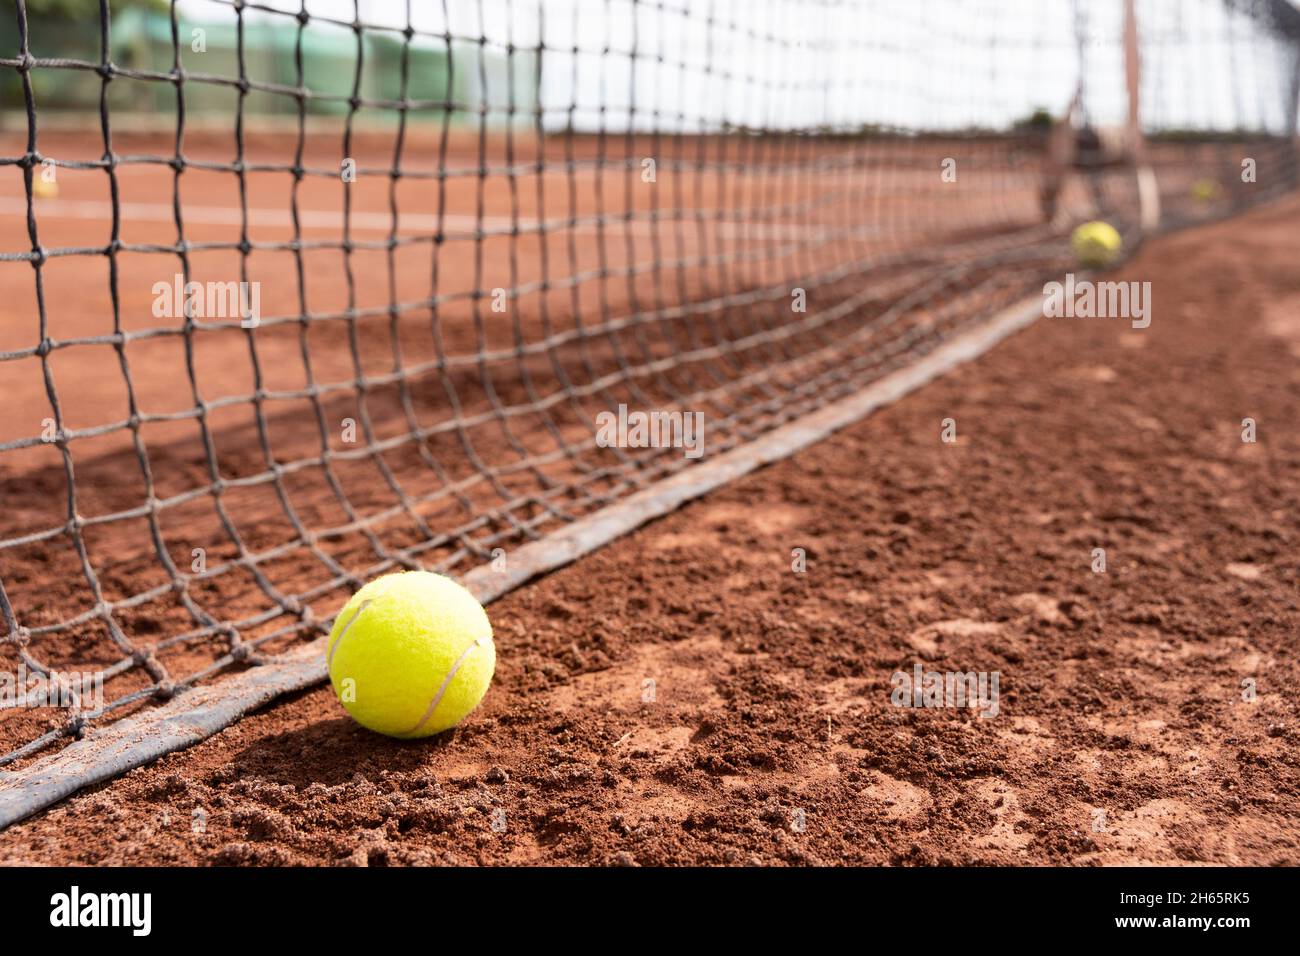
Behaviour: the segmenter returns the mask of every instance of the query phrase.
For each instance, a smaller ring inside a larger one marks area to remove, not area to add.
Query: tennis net
[[[252,666],[322,632],[348,592],[383,571],[420,567],[452,573],[510,557],[512,549],[860,389],[986,319],[1071,267],[1068,233],[1081,220],[1102,217],[1139,240],[1142,166],[1153,169],[1165,225],[1222,217],[1296,186],[1297,12],[1285,2],[1136,2],[1140,81],[1127,73],[1124,6],[1041,0],[705,0],[481,0],[475,3],[17,1],[0,31],[1,374],[9,408],[0,425],[0,672],[31,676],[0,721],[0,764],[20,764],[42,749],[230,670]],[[1140,143],[1129,124],[1129,92],[1141,104]]]

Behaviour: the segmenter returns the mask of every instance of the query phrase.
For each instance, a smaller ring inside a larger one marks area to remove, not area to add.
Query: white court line
[[[816,241],[833,237],[828,229],[789,223],[768,223],[705,219],[706,230],[723,237],[763,241]],[[505,234],[517,226],[510,217],[493,216],[437,215],[399,212],[399,233],[435,233],[440,225],[445,233],[473,234],[480,230]],[[109,221],[113,213],[111,202],[46,198],[36,200],[36,219],[64,218]],[[654,223],[641,219],[629,223],[609,217],[602,228],[611,236],[625,235],[630,225],[634,235],[649,236],[667,229],[680,228],[689,233],[698,227],[695,219],[671,219],[664,217]],[[204,206],[185,203],[182,207],[182,224],[239,226],[243,220],[239,209],[226,206]],[[119,206],[121,218],[126,221],[174,223],[173,206],[169,203],[122,202]],[[303,228],[338,231],[343,227],[342,210],[299,210],[299,220]],[[388,233],[393,223],[390,213],[353,211],[349,217],[352,229]],[[288,209],[249,208],[247,220],[250,225],[292,228],[292,217]],[[558,232],[567,228],[565,219],[540,220],[521,217],[516,223],[521,229],[536,230],[539,226],[548,232]],[[26,216],[26,199],[0,199],[0,215]],[[596,222],[584,222],[575,227],[576,232],[593,235],[599,230]]]

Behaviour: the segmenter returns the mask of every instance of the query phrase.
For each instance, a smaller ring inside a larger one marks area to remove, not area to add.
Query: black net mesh
[[[620,410],[698,415],[707,458],[851,393],[1004,308],[1071,267],[1068,233],[1081,220],[1104,217],[1136,241],[1140,192],[1127,123],[1123,6],[1050,0],[715,0],[410,3],[12,1],[0,32],[0,291],[0,666],[19,693],[0,718],[0,764],[20,760],[55,741],[319,634],[351,589],[385,570],[421,567],[457,574],[698,461],[691,448],[604,441],[600,423]],[[1220,217],[1296,185],[1297,15],[1285,2],[1139,0],[1142,122],[1168,225]],[[1074,145],[1064,166],[1052,158],[1062,128]],[[34,699],[22,677],[43,676],[48,699]]]

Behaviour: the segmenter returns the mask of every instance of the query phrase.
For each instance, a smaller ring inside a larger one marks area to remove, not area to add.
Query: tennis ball
[[[353,595],[336,617],[328,642],[327,659],[330,681],[341,703],[352,717],[369,729],[400,739],[431,736],[455,725],[477,706],[489,686],[496,662],[491,624],[482,606],[469,591],[446,576],[420,571],[389,574],[367,583]]]
[[[1218,198],[1220,192],[1218,183],[1211,179],[1200,179],[1193,183],[1190,191],[1193,198],[1200,202],[1207,203],[1212,201]]]
[[[1085,267],[1094,268],[1101,267],[1109,264],[1117,258],[1122,248],[1122,238],[1114,227],[1103,221],[1090,221],[1082,224],[1075,229],[1071,238],[1071,247],[1078,261]]]

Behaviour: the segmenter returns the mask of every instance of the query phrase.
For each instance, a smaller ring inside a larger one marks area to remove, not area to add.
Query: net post
[[[1154,232],[1159,228],[1160,216],[1159,188],[1154,170],[1150,165],[1141,123],[1141,62],[1139,29],[1136,11],[1136,0],[1124,0],[1124,32],[1125,66],[1128,100],[1128,148],[1136,170],[1140,212],[1139,216],[1141,229],[1145,234]]]

